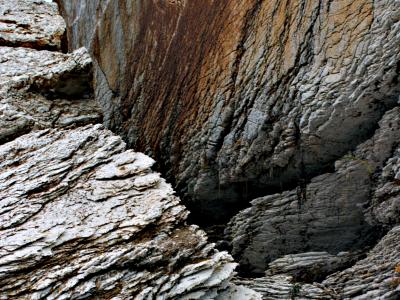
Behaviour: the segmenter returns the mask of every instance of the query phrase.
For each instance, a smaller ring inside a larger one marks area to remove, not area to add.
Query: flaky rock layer
[[[116,296],[125,299],[209,299],[216,296],[218,291],[228,287],[228,282],[236,265],[228,254],[217,252],[206,240],[205,234],[194,226],[184,225],[188,213],[173,194],[173,190],[158,174],[150,171],[154,161],[143,154],[127,150],[123,141],[98,124],[72,130],[44,130],[25,135],[0,147],[0,299],[80,299],[90,297],[106,299]]]
[[[103,118],[99,107],[93,98],[91,84],[91,74],[92,62],[86,50],[82,48],[71,54],[63,54],[59,52],[41,51],[25,48],[0,47],[0,144],[11,140],[21,135],[36,129],[41,129],[53,127],[60,128],[100,122]]]

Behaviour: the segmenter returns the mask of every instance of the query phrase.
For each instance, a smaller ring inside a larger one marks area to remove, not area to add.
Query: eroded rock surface
[[[397,146],[394,156],[387,161],[382,171],[382,175],[374,192],[372,203],[367,214],[371,223],[377,224],[381,224],[390,229],[393,225],[400,224],[400,148]]]
[[[266,273],[268,276],[282,274],[293,276],[295,281],[302,282],[312,282],[320,280],[324,278],[328,275],[334,273],[335,271],[342,270],[352,265],[361,257],[360,253],[341,252],[336,255],[332,255],[326,252],[306,252],[308,253],[290,254],[275,260],[269,264]]]
[[[102,114],[99,107],[93,98],[91,84],[91,71],[92,65],[90,57],[85,49],[80,49],[71,54],[63,54],[59,52],[41,51],[25,48],[0,47],[0,144],[11,140],[32,130],[54,127],[58,128],[96,123],[102,120]]]
[[[127,150],[121,139],[99,125],[90,125],[72,130],[45,130],[25,135],[0,147],[0,299],[79,299],[87,297],[111,298],[115,296],[128,299],[209,299],[216,296],[218,290],[226,288],[236,265],[228,254],[217,252],[206,240],[205,234],[194,226],[184,225],[188,213],[173,194],[173,190],[158,174],[150,171],[154,161],[143,154]]]
[[[251,202],[252,206],[236,215],[230,222],[226,230],[227,237],[231,240],[233,248],[232,254],[238,258],[244,271],[259,273],[263,273],[269,262],[284,255],[311,251],[326,251],[333,254],[343,251],[359,250],[373,242],[379,232],[375,226],[382,225],[378,222],[371,222],[369,215],[371,210],[383,218],[397,217],[397,211],[390,207],[399,203],[396,196],[397,186],[392,170],[397,170],[395,166],[400,137],[400,108],[396,107],[385,114],[379,123],[379,127],[372,138],[358,146],[356,150],[335,163],[335,173],[328,173],[312,179],[310,183],[304,186],[300,186],[295,190],[256,199]],[[372,199],[371,195],[382,193],[382,188],[374,188],[378,182],[380,186],[386,187],[385,192],[393,196],[379,202]]]
[[[61,50],[63,43],[63,37],[65,33],[65,23],[63,19],[59,14],[57,5],[51,1],[47,0],[0,0],[0,46],[15,46],[28,47],[38,49]]]
[[[223,222],[222,217],[232,214],[237,208],[238,202],[294,187],[297,180],[310,178],[326,171],[334,161],[371,136],[381,115],[396,103],[399,94],[400,28],[399,0],[267,1],[252,0],[244,1],[138,1],[60,0],[67,21],[71,48],[87,46],[95,58],[96,74],[96,94],[103,107],[107,126],[124,136],[130,145],[154,155],[175,182],[179,191],[190,199],[193,210],[200,215],[203,211],[209,220]]]
[[[358,262],[352,267],[342,272],[334,274],[326,279],[322,284],[335,290],[339,299],[376,299],[395,300],[400,298],[400,225],[392,229],[364,259]]]
[[[319,255],[320,261],[315,264],[315,259],[305,259],[309,254],[292,255],[295,259],[290,262],[289,255],[271,264],[266,276],[254,279],[244,278],[235,278],[235,283],[248,287],[258,292],[263,295],[263,299],[273,300],[274,299],[319,299],[330,300],[345,299],[368,300],[382,299],[389,300],[397,300],[400,296],[400,225],[390,230],[374,248],[367,254],[365,259],[358,261],[355,265],[333,274],[321,283],[306,283],[298,278],[288,275],[295,269],[300,270],[303,266],[298,262],[303,262],[307,265],[305,269],[312,265],[316,266],[323,261],[327,263],[332,260],[332,256],[323,258],[323,255]]]
[[[236,283],[250,288],[255,291],[259,292],[264,300],[286,300],[290,299],[303,300],[309,299],[322,300],[336,300],[337,298],[333,291],[325,288],[323,286],[315,284],[296,283],[293,277],[286,275],[276,275],[274,276],[261,277],[255,279],[235,278]]]

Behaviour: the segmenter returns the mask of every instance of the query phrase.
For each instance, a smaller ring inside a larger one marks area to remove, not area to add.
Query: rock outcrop
[[[59,52],[41,51],[25,48],[0,47],[0,144],[11,140],[21,135],[36,129],[41,129],[54,127],[59,128],[96,123],[102,121],[102,114],[100,109],[93,98],[91,87],[91,60],[85,49],[79,49],[71,54],[63,54]]]
[[[212,226],[213,233],[220,234],[221,224],[242,209],[229,223],[224,235],[240,265],[241,275],[256,274],[263,278],[236,280],[262,293],[265,299],[339,299],[344,298],[375,299],[395,299],[398,295],[397,278],[393,270],[400,263],[395,244],[398,239],[398,229],[392,229],[400,223],[399,155],[400,125],[400,13],[398,0],[206,1],[140,1],[58,0],[68,27],[67,33],[71,50],[86,46],[94,59],[95,97],[103,108],[105,125],[122,136],[129,145],[156,157],[160,168],[174,184],[199,221]],[[242,210],[252,198],[251,207]],[[226,240],[218,245],[226,247]],[[364,254],[366,258],[356,263]]]
[[[322,284],[336,291],[337,298],[342,299],[376,299],[395,300],[400,298],[400,225],[390,231],[368,254],[366,258],[358,262],[352,267],[341,272],[334,274],[326,279]]]
[[[27,47],[41,50],[45,49],[50,50],[61,50],[65,41],[65,23],[58,10],[58,6],[50,0],[0,0],[0,46]]]
[[[226,235],[231,242],[233,247],[232,254],[238,258],[243,269],[248,272],[263,273],[269,262],[284,255],[312,251],[326,251],[333,254],[343,251],[358,250],[373,243],[380,231],[375,227],[382,224],[378,222],[368,222],[371,217],[370,210],[382,218],[396,215],[396,210],[388,208],[383,215],[378,214],[382,206],[394,206],[400,200],[394,196],[381,201],[371,199],[371,195],[382,193],[382,188],[375,188],[377,183],[385,187],[396,186],[396,182],[391,181],[394,175],[390,175],[389,168],[394,168],[393,162],[398,151],[400,136],[400,108],[396,107],[385,114],[379,123],[379,127],[372,138],[358,146],[356,150],[340,159],[335,164],[335,172],[324,174],[312,179],[310,183],[304,186],[300,186],[295,190],[256,199],[251,202],[252,206],[236,215],[230,222],[226,230]],[[384,189],[386,193],[393,194],[397,189],[388,191]]]
[[[218,291],[225,289],[236,265],[227,253],[219,253],[208,244],[204,233],[196,227],[184,225],[188,212],[173,194],[173,190],[158,174],[150,171],[154,161],[143,154],[127,150],[121,139],[99,125],[89,125],[78,129],[62,130],[58,129],[38,131],[21,137],[0,147],[0,299],[80,299],[89,297],[131,299],[210,299],[216,296]]]
[[[355,265],[344,270],[333,274],[321,283],[305,283],[290,275],[295,270],[300,271],[309,269],[315,259],[305,259],[311,255],[309,254],[292,255],[296,258],[290,262],[289,255],[271,264],[271,268],[267,272],[267,276],[254,279],[236,278],[235,283],[246,286],[262,294],[263,299],[273,300],[288,299],[314,299],[333,300],[342,299],[373,300],[377,299],[396,300],[400,298],[400,225],[392,229],[367,255],[365,259],[359,261]],[[332,255],[323,259],[323,255],[319,255],[320,260],[314,265],[317,266],[324,261],[327,263],[333,259]],[[276,268],[279,262],[281,267]]]
[[[326,252],[309,252],[303,253],[286,255],[280,258],[275,260],[269,264],[266,273],[268,276],[283,274],[293,276],[293,281],[302,282],[309,282],[320,281],[328,275],[340,270],[342,270],[354,264],[362,255],[359,253],[341,252],[336,255],[332,255]]]
[[[262,299],[267,300],[289,300],[287,299],[306,300],[310,299],[317,300],[337,300],[336,296],[332,291],[327,289],[320,285],[303,283],[296,283],[292,276],[286,275],[277,275],[273,276],[263,277],[254,279],[236,278],[235,283],[248,287],[262,295]]]
[[[67,22],[70,45],[73,49],[86,45],[95,60],[96,94],[105,112],[106,125],[138,149],[152,154],[175,183],[179,192],[186,196],[190,205],[197,214],[206,213],[208,221],[219,222],[236,211],[242,203],[257,197],[295,187],[296,181],[309,179],[332,169],[332,163],[372,135],[381,116],[397,102],[400,89],[399,81],[400,49],[400,17],[398,0],[268,1],[251,0],[245,1],[135,1],[59,0]]]
[[[127,149],[125,142],[102,125],[92,125],[101,119],[101,113],[93,98],[91,86],[91,60],[85,49],[79,49],[69,55],[40,49],[60,50],[64,29],[55,4],[50,1],[18,0],[11,3],[0,0],[0,8],[2,15],[0,33],[1,41],[0,56],[0,299],[208,299],[261,299],[261,295],[247,288],[230,283],[236,264],[228,253],[218,251],[207,240],[205,233],[194,225],[187,225],[186,220],[189,213],[174,194],[172,187],[151,168],[155,161],[142,153]],[[4,24],[12,24],[4,30]]]

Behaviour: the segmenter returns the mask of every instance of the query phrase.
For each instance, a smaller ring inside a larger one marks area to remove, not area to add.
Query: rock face
[[[207,219],[216,221],[231,214],[242,201],[294,187],[297,180],[307,180],[328,170],[332,162],[371,136],[381,115],[396,103],[399,94],[400,28],[399,0],[269,1],[194,1],[136,1],[58,0],[66,17],[70,46],[74,49],[85,45],[95,58],[96,95],[105,111],[106,125],[123,136],[132,145],[153,155],[176,184],[178,191],[187,196],[194,211],[207,214]]]
[[[83,48],[69,54],[33,49],[38,48],[60,49],[60,33],[65,32],[54,4],[37,0],[25,1],[17,0],[12,5],[0,0],[1,22],[12,25],[0,33],[2,44],[25,47],[0,46],[0,299],[206,299],[261,299],[260,294],[242,286],[230,284],[236,264],[228,253],[217,251],[207,240],[205,233],[196,226],[186,224],[188,213],[169,184],[151,169],[155,161],[144,154],[127,149],[122,139],[100,125],[91,125],[101,120],[101,114],[92,96],[91,81],[92,77],[90,57]]]
[[[373,227],[381,224],[377,222],[368,222],[371,218],[388,219],[398,217],[397,211],[391,207],[397,205],[399,200],[396,196],[397,187],[392,170],[395,164],[398,151],[400,136],[400,108],[396,107],[385,114],[379,123],[379,127],[372,138],[357,147],[355,151],[336,162],[334,173],[329,173],[313,178],[309,184],[299,187],[295,190],[256,199],[251,202],[252,206],[236,215],[230,222],[226,230],[226,234],[233,247],[233,255],[239,258],[241,264],[245,271],[258,273],[263,273],[269,262],[283,255],[311,251],[327,251],[333,255],[341,251],[358,250],[373,242],[376,231]],[[384,192],[394,197],[379,201],[377,196]],[[371,197],[375,192],[376,196],[371,202]],[[382,187],[374,188],[377,183]]]
[[[292,256],[292,262],[287,256],[270,264],[271,269],[267,271],[267,276],[261,278],[253,279],[236,278],[235,283],[246,286],[262,294],[264,299],[272,300],[285,299],[342,299],[373,300],[377,299],[396,300],[400,298],[400,226],[395,227],[368,253],[366,258],[358,262],[353,266],[330,276],[321,283],[307,284],[300,282],[296,282],[296,279],[290,275],[294,270],[304,270],[304,263],[310,267],[316,261],[315,257],[319,257],[318,262],[315,266],[324,261],[326,263],[335,259],[331,256],[321,255],[306,253]]]
[[[260,278],[252,279],[236,278],[235,281],[238,284],[249,287],[262,295],[262,299],[267,300],[285,300],[289,299],[304,300],[308,299],[319,300],[336,300],[337,298],[335,294],[330,290],[326,289],[320,285],[316,285],[300,283],[296,283],[290,275],[276,275]]]
[[[287,255],[275,260],[269,264],[266,274],[270,276],[280,274],[284,274],[292,276],[295,281],[304,282],[310,282],[319,281],[328,275],[334,273],[335,271],[342,270],[354,264],[360,257],[360,253],[356,253],[342,252],[337,255],[332,255],[326,252],[306,252],[308,253],[293,254]]]

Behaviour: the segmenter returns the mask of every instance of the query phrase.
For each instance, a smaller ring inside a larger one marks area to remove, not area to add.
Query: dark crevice
[[[59,99],[77,100],[78,99],[88,99],[93,98],[92,77],[92,73],[83,71],[81,72],[77,72],[65,73],[60,76],[57,80],[45,80],[39,81],[38,85],[35,81],[29,88],[28,92],[31,92],[43,95],[45,97],[50,100]]]

